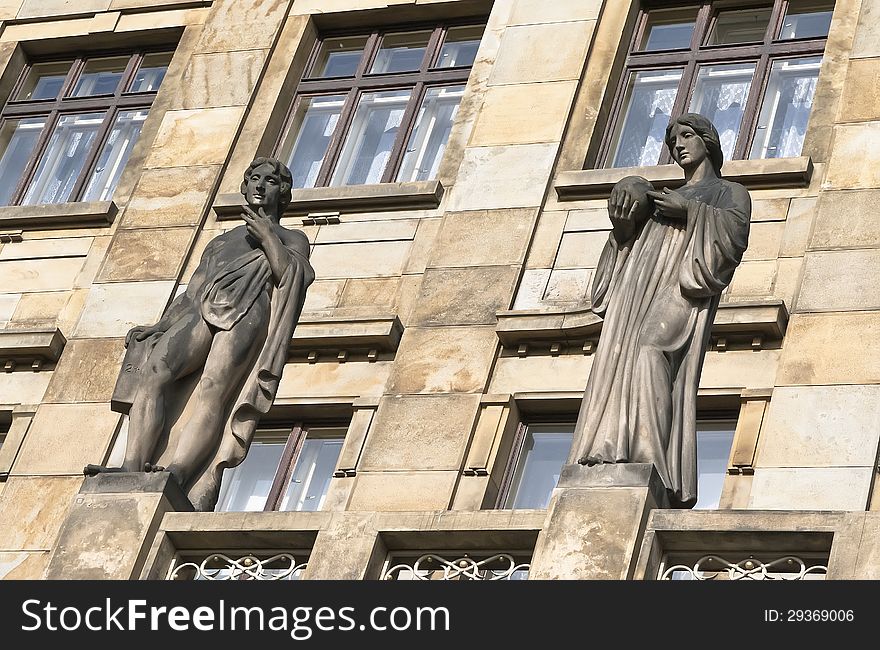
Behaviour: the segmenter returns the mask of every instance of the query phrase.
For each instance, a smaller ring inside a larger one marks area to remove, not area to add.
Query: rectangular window
[[[646,166],[673,162],[664,142],[665,129],[670,117],[692,111],[710,118],[719,132],[725,159],[800,157],[834,5],[833,0],[768,0],[756,3],[705,0],[677,8],[642,8],[611,115],[609,134],[599,151],[599,164],[609,167]]]
[[[241,464],[224,472],[216,511],[316,511],[321,509],[336,467],[346,431],[346,427],[307,425],[300,423],[290,427],[258,430],[245,459]]]
[[[549,423],[520,424],[499,494],[496,507],[518,509],[541,509],[547,507],[571,448],[575,424],[573,420]],[[708,419],[702,418],[697,420],[697,449],[698,501],[694,508],[699,509],[717,509],[719,504],[730,455],[736,424],[736,419]]]
[[[445,148],[485,26],[471,21],[463,24],[434,25],[416,29],[378,30],[368,34],[326,36],[318,42],[276,148],[276,155],[288,164],[293,173],[295,188],[368,184],[401,181],[429,180],[436,177]]]
[[[139,135],[153,100],[170,62],[171,51],[127,53],[123,55],[82,57],[59,61],[35,62],[27,66],[0,115],[0,205],[29,205],[75,201],[98,201],[110,199]]]

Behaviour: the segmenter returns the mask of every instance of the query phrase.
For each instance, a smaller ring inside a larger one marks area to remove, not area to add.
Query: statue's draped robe
[[[188,287],[187,293],[207,324],[214,330],[231,330],[260,300],[269,306],[261,312],[268,315],[260,329],[263,341],[255,341],[251,361],[229,402],[222,433],[204,431],[203,435],[216,437],[217,444],[206,465],[192,475],[191,484],[183,487],[197,511],[212,510],[216,502],[224,469],[238,465],[244,460],[260,417],[268,412],[274,400],[286,361],[291,338],[305,300],[307,287],[313,282],[315,274],[308,260],[308,244],[303,236],[303,246],[283,241],[287,257],[283,277],[277,282],[263,250],[246,237],[246,227],[240,226],[210,241],[200,262],[200,271],[204,271],[205,281],[198,287]],[[174,436],[185,430],[185,426],[172,426],[162,460],[172,457],[178,441]],[[202,374],[200,369],[180,382],[192,387]],[[186,406],[182,417],[186,418]]]
[[[721,292],[729,284],[747,246],[751,210],[748,192],[741,185],[719,178],[677,190],[690,200],[686,221],[651,216],[629,241],[619,243],[612,232],[600,258],[592,290],[592,311],[605,319],[577,423],[571,460],[588,464],[627,462],[655,464],[674,505],[690,508],[696,501],[696,398],[702,363]]]

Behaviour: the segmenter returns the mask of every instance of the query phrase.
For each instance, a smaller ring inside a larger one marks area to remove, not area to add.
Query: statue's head
[[[277,204],[277,214],[279,218],[291,200],[292,175],[288,167],[277,159],[265,157],[257,157],[250,164],[244,174],[241,189],[247,203],[253,207],[267,207],[274,208]]]
[[[671,119],[666,129],[665,142],[674,160],[682,167],[689,163],[697,163],[703,158],[708,156],[716,174],[720,176],[724,157],[718,133],[711,121],[698,113],[687,113],[675,118]],[[695,134],[700,139],[682,144],[689,139],[686,137],[679,139],[680,134],[685,136],[690,133]],[[680,149],[676,150],[678,140]],[[684,161],[680,158],[685,155]]]

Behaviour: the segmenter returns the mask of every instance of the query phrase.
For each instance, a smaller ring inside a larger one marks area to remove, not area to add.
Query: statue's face
[[[281,180],[275,171],[273,165],[267,163],[254,168],[249,174],[246,181],[245,199],[249,205],[260,207],[275,207],[279,205],[281,189]]]
[[[695,166],[699,164],[708,157],[708,150],[703,140],[690,126],[679,124],[675,124],[671,133],[672,147],[671,156],[681,167]]]

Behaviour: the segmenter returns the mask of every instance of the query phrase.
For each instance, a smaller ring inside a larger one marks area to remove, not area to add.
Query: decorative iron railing
[[[279,553],[265,558],[250,554],[235,558],[221,553],[212,553],[200,561],[176,561],[171,564],[166,580],[298,580],[307,565],[305,561],[300,562],[292,553]]]
[[[526,580],[530,566],[527,559],[504,553],[474,556],[466,553],[451,559],[431,552],[417,557],[393,556],[380,577],[385,580]]]
[[[804,580],[813,579],[824,580],[828,570],[826,565],[815,561],[807,560],[791,555],[787,555],[773,560],[764,561],[753,556],[737,561],[710,554],[701,557],[692,564],[674,563],[670,567],[666,561],[660,568],[659,580]]]

